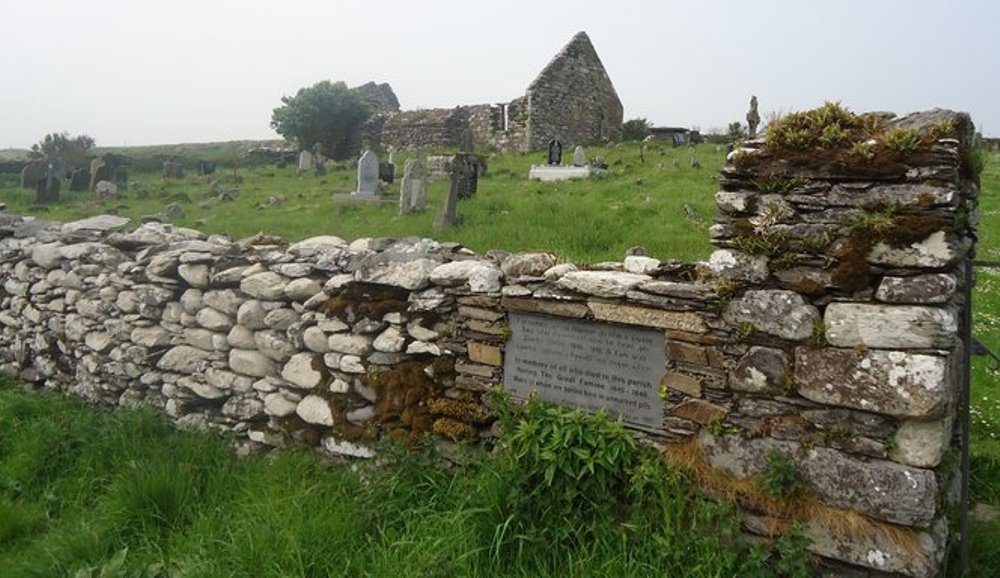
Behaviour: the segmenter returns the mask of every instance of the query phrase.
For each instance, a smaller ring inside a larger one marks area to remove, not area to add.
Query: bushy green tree
[[[744,140],[748,135],[748,130],[743,124],[738,121],[730,123],[727,128],[727,135],[730,141],[733,142]]]
[[[622,140],[627,142],[630,141],[640,141],[649,135],[649,130],[653,125],[644,118],[635,118],[624,122],[622,126]]]
[[[355,151],[349,150],[350,135],[372,114],[369,105],[358,93],[349,89],[344,82],[321,81],[310,87],[300,88],[294,97],[281,97],[282,105],[272,111],[271,127],[284,137],[297,143],[302,150],[311,149],[316,143],[320,143],[325,154],[339,159],[350,157]]]
[[[79,135],[71,138],[68,132],[46,134],[40,142],[32,145],[30,156],[35,159],[47,158],[51,161],[58,161],[71,166],[79,166],[95,143],[94,139],[87,135]]]

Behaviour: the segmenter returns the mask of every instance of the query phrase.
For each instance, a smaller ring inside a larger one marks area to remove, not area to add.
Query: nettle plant
[[[571,522],[549,525],[553,528],[573,529],[573,522],[611,520],[619,510],[618,497],[627,495],[630,472],[639,459],[639,452],[632,436],[619,420],[613,420],[606,412],[590,413],[580,410],[570,410],[532,399],[509,421],[508,452],[512,473],[512,504],[524,522],[539,524],[551,519]]]

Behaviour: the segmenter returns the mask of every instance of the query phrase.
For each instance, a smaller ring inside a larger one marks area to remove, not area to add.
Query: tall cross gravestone
[[[359,159],[358,166],[357,190],[353,194],[359,196],[365,196],[369,197],[374,196],[378,193],[379,165],[379,158],[370,150],[366,150]]]
[[[404,166],[404,174],[401,180],[399,210],[400,214],[406,214],[415,210],[424,210],[426,206],[427,173],[423,162],[418,159],[407,159]]]
[[[434,225],[435,229],[441,229],[460,224],[462,218],[457,212],[458,201],[463,190],[466,185],[465,182],[467,178],[467,164],[462,156],[457,155],[449,164],[450,184],[450,189],[443,208],[442,212],[436,215]]]
[[[563,145],[558,139],[552,139],[548,145],[548,157],[547,164],[551,166],[556,166],[561,165]]]

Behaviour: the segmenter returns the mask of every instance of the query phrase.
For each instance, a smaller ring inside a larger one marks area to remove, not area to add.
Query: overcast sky
[[[0,41],[4,82],[0,83],[0,147],[27,147],[48,132],[87,133],[106,146],[278,138],[269,126],[271,112],[283,96],[321,80],[345,80],[351,87],[371,80],[390,83],[405,109],[503,102],[521,95],[532,79],[578,30],[588,32],[624,104],[626,118],[644,117],[658,125],[700,127],[704,132],[744,118],[750,94],[759,96],[761,114],[816,107],[826,100],[839,100],[854,111],[891,110],[900,113],[939,107],[968,111],[985,135],[1000,136],[1000,3],[996,0],[622,0],[524,1],[430,0],[266,0],[0,0],[3,16]]]

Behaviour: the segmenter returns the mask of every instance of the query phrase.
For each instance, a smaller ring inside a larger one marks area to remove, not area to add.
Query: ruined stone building
[[[358,139],[369,145],[393,146],[398,149],[492,147],[505,150],[524,151],[544,148],[550,139],[557,138],[568,146],[598,144],[619,139],[623,115],[622,104],[608,75],[587,34],[581,31],[556,55],[528,87],[524,95],[506,103],[464,106],[448,109],[428,109],[398,112],[398,102],[386,84],[377,85],[378,90],[360,91],[372,103],[377,113],[363,127]],[[396,108],[384,105],[395,102]]]

